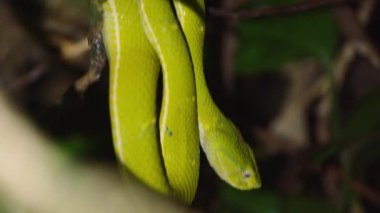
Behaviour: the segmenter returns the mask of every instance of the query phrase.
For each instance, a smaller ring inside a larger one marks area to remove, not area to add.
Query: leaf
[[[306,213],[304,212],[311,213],[335,213],[336,209],[330,204],[316,197],[300,196],[293,196],[286,199],[285,198],[284,205],[284,212],[287,213]]]
[[[221,204],[220,209],[216,212],[238,212],[242,213],[249,212],[257,212],[276,213],[281,212],[280,209],[279,197],[275,193],[263,190],[245,191],[240,191],[227,186],[220,188],[219,195]]]
[[[263,190],[245,191],[240,191],[227,186],[220,188],[219,195],[221,204],[220,209],[216,212],[237,212],[241,213],[250,212],[256,212],[275,213],[279,212],[300,213],[305,213],[303,212],[312,213],[321,213],[319,212],[328,213],[332,213],[337,211],[332,205],[318,197],[314,196],[307,196],[299,195],[295,196],[281,197],[275,192]]]
[[[380,88],[379,88],[360,102],[358,106],[352,112],[346,122],[342,124],[341,136],[340,141],[351,141],[356,140],[365,135],[376,130],[379,130],[380,126]]]
[[[89,155],[93,150],[91,146],[91,142],[89,138],[87,138],[83,135],[77,134],[73,134],[75,135],[70,135],[63,138],[58,139],[60,147],[61,150],[72,157],[81,157]]]
[[[352,175],[356,176],[359,175],[368,169],[368,165],[369,165],[373,162],[375,162],[380,159],[380,143],[379,139],[375,140],[372,140],[365,144],[355,153],[352,160],[351,161],[351,170],[354,174]]]
[[[238,28],[240,40],[240,46],[237,54],[236,63],[237,70],[239,74],[252,74],[264,71],[272,70],[278,68],[287,63],[306,57],[315,57],[319,59],[323,62],[330,62],[337,45],[338,33],[337,27],[332,16],[328,10],[317,10],[315,11],[305,12],[297,14],[285,15],[260,19],[251,21],[247,21],[239,23]],[[269,5],[277,3],[294,3],[294,0],[264,1]]]

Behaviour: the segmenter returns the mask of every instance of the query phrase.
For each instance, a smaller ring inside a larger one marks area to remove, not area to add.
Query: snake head
[[[241,190],[248,190],[262,187],[261,186],[261,182],[256,163],[255,158],[251,149],[248,144],[246,144],[238,129],[230,121],[227,126],[220,126],[212,131],[206,131],[210,134],[201,131],[201,143],[210,164],[218,175],[219,177],[232,186]]]
[[[216,152],[216,156],[218,163],[218,169],[214,169],[222,179],[234,187],[243,190],[248,190],[257,188],[261,187],[261,183],[256,164],[254,161],[254,157],[250,148],[248,146],[244,152],[250,152],[250,154],[243,159],[241,155],[236,155],[232,153],[227,153],[223,150],[219,150]]]

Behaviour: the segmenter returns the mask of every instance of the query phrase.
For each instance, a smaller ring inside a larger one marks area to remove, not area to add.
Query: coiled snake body
[[[261,183],[252,150],[248,146],[233,123],[223,115],[214,103],[208,91],[203,72],[203,41],[205,30],[203,0],[108,0],[103,3],[103,36],[110,67],[110,110],[114,145],[118,158],[127,170],[148,186],[161,193],[178,199],[186,203],[191,203],[196,193],[199,173],[199,140],[211,166],[222,179],[234,187],[244,190],[260,187]],[[157,130],[157,121],[156,91],[160,67],[163,75],[163,95],[159,120],[159,130]]]

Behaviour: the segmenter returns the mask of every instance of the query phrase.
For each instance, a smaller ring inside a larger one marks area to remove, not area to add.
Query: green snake
[[[157,192],[177,199],[185,203],[192,203],[197,189],[199,173],[199,141],[211,166],[224,181],[241,190],[247,190],[260,187],[261,183],[253,152],[245,142],[239,131],[231,121],[224,116],[214,103],[208,90],[203,72],[203,41],[205,33],[204,11],[205,7],[203,0],[107,0],[102,4],[103,14],[103,26],[102,30],[106,51],[110,66],[110,112],[114,145],[117,156],[123,166],[138,179]],[[157,104],[157,91],[161,66],[163,81],[162,101],[158,121]]]

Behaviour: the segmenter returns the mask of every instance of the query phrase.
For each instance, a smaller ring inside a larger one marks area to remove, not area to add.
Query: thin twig
[[[24,88],[40,79],[48,70],[47,69],[47,65],[45,64],[41,64],[39,65],[38,65],[32,69],[27,73],[26,74],[21,76],[9,85],[8,90],[13,92],[15,91],[19,91]]]
[[[380,194],[379,194],[364,183],[363,183],[359,181],[353,181],[351,184],[351,188],[360,195],[368,200],[372,203],[379,207],[380,207]]]
[[[344,43],[340,53],[338,55],[335,65],[335,77],[338,84],[340,86],[347,71],[349,66],[358,54],[363,56],[369,60],[374,67],[378,68],[380,65],[380,57],[376,49],[366,34],[365,29],[373,12],[375,0],[365,0],[360,3],[357,10],[356,15],[350,8],[346,7],[336,8],[335,11],[336,17],[342,32],[346,38],[346,42]]]
[[[290,5],[285,5],[275,6],[256,8],[248,10],[230,11],[214,8],[209,8],[209,13],[213,16],[237,20],[248,19],[258,18],[267,16],[271,16],[280,15],[298,12],[302,12],[326,7],[330,7],[348,3],[356,1],[354,0],[308,0],[310,1],[305,1],[297,3]]]

